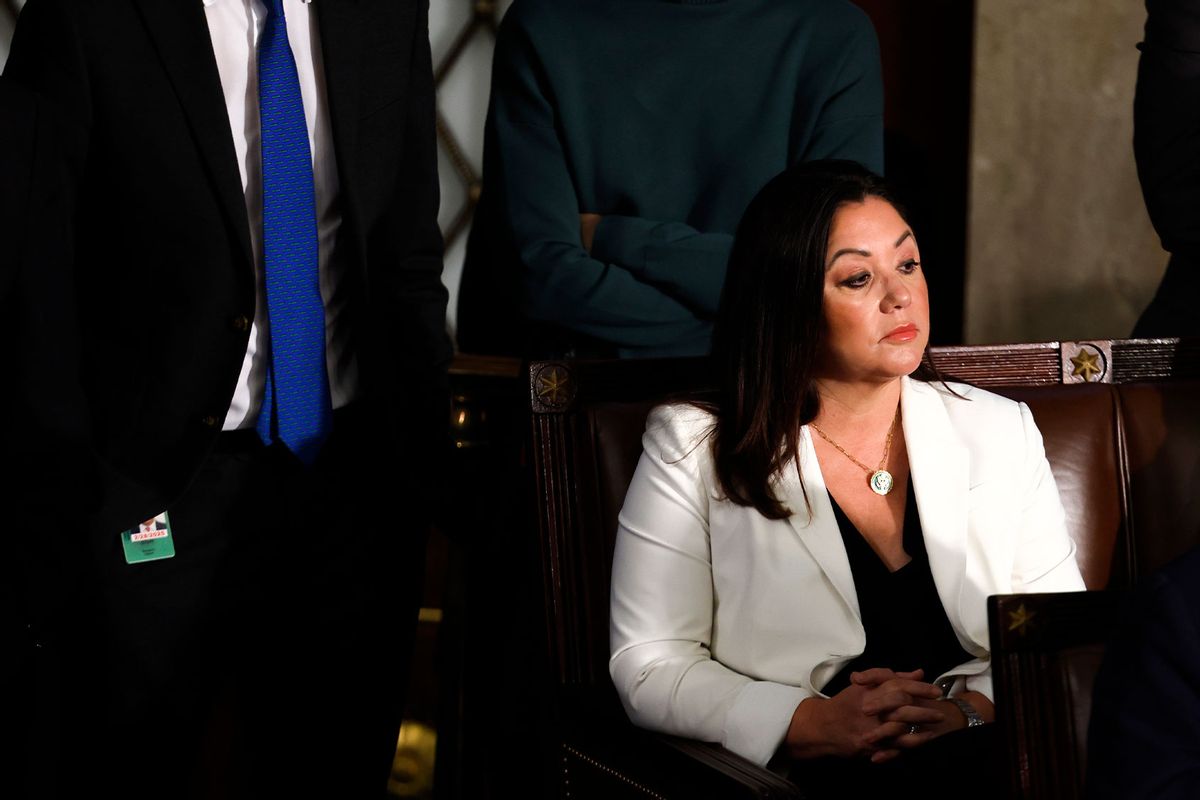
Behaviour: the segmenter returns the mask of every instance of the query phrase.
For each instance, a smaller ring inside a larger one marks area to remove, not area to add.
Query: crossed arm
[[[729,232],[699,230],[680,220],[659,220],[607,213],[608,209],[581,207],[556,123],[556,107],[542,79],[535,48],[520,28],[502,28],[495,53],[489,140],[493,146],[491,185],[500,193],[503,222],[511,231],[524,269],[525,310],[532,318],[554,323],[620,346],[634,347],[658,341],[684,339],[705,331],[718,308],[733,238]],[[830,92],[804,151],[792,155],[799,160],[839,157],[859,160],[876,170],[882,170],[882,87],[874,34],[853,40],[853,51],[835,73]],[[880,105],[880,114],[863,116],[861,108]]]

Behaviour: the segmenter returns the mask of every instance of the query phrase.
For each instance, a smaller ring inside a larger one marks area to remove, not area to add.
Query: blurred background
[[[1166,260],[1145,213],[1132,156],[1132,106],[1138,51],[1145,15],[1143,3],[1125,0],[857,0],[875,22],[884,57],[889,176],[899,183],[914,218],[934,296],[936,343],[980,343],[1126,337],[1156,287]],[[513,0],[431,0],[430,33],[438,85],[442,227],[447,239],[445,280],[451,294],[449,326],[454,331],[456,294],[473,203],[481,180],[482,144],[495,27]],[[25,0],[0,0],[0,64],[5,60],[15,18]]]

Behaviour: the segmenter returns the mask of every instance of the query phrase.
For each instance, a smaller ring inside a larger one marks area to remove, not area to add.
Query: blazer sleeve
[[[1084,591],[1086,587],[1076,561],[1076,547],[1067,530],[1065,514],[1053,475],[1044,451],[1043,439],[1026,404],[1019,403],[1023,442],[1020,471],[1021,479],[1020,497],[1022,504],[1019,527],[1014,544],[1014,551],[1011,592],[1018,593]],[[966,688],[994,698],[990,663],[985,670],[966,679]]]
[[[752,678],[729,669],[711,656],[714,599],[709,540],[709,493],[706,479],[708,446],[704,424],[708,416],[698,411],[662,408],[652,414],[643,440],[644,450],[619,518],[611,591],[611,675],[630,719],[638,726],[720,744],[746,758],[764,766],[780,746],[798,704],[813,694],[801,688]]]
[[[70,8],[61,0],[29,0],[22,9],[13,38],[8,59],[4,66],[4,76],[38,93],[52,117],[57,141],[66,160],[71,189],[81,178],[87,153],[93,107],[92,86],[87,70],[84,45],[79,30],[86,22],[75,7]],[[67,199],[74,201],[72,192]]]
[[[1051,592],[1084,591],[1085,587],[1076,560],[1076,547],[1067,530],[1065,514],[1053,475],[1045,455],[1042,437],[1027,406],[1019,403],[1025,444],[1022,491],[1023,503],[1020,528],[1015,546],[1013,569],[1013,592]]]
[[[81,376],[79,310],[74,261],[75,208],[78,185],[86,157],[92,102],[77,17],[58,0],[30,0],[21,12],[3,77],[10,97],[25,96],[31,99],[27,147],[4,141],[7,158],[26,158],[19,171],[0,168],[8,198],[21,208],[18,214],[5,214],[3,242],[14,282],[11,321],[16,327],[15,365],[21,390],[10,393],[15,417],[24,423],[11,429],[14,463],[23,463],[25,476],[38,476],[21,498],[30,509],[56,508],[75,517],[91,511],[100,503],[91,425]],[[27,175],[29,183],[22,186],[17,175]],[[15,126],[21,116],[6,119]]]

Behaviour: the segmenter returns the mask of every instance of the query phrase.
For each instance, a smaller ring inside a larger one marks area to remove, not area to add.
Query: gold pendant
[[[869,480],[869,484],[872,491],[879,495],[884,496],[890,493],[893,487],[893,477],[887,470],[879,469],[870,475]]]

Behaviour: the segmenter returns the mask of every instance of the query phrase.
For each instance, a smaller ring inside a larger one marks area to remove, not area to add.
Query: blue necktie
[[[319,281],[319,258],[312,163],[299,80],[288,39],[282,0],[266,0],[267,14],[258,49],[263,198],[263,241],[266,294],[271,344],[264,395],[256,429],[265,444],[280,441],[306,464],[312,464],[330,431],[332,412],[325,358],[325,319]]]

